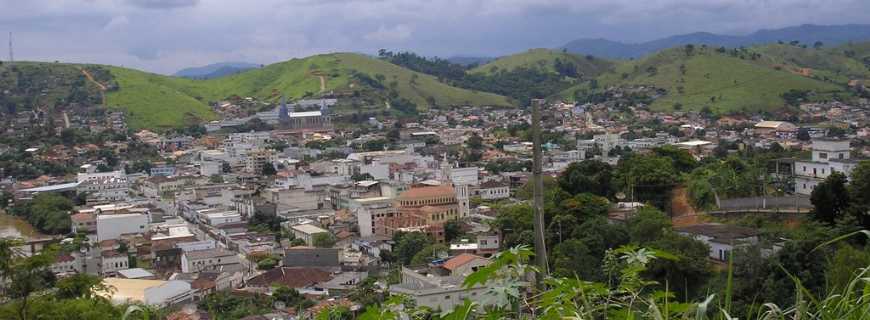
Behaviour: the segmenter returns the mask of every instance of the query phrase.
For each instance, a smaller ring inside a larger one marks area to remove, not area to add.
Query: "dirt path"
[[[106,105],[106,101],[105,92],[107,90],[106,86],[96,81],[88,71],[83,68],[80,68],[80,70],[85,77],[91,82],[100,88],[102,104],[105,106]]]
[[[682,226],[698,224],[705,222],[707,217],[706,215],[697,213],[690,203],[688,197],[687,191],[685,187],[678,187],[673,190],[671,202],[671,206],[672,222],[674,226]]]
[[[326,81],[325,76],[319,75],[321,76],[318,76],[320,80],[320,93],[323,93],[326,89]]]

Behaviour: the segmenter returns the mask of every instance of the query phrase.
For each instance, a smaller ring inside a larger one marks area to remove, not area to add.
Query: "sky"
[[[805,24],[870,23],[870,1],[864,0],[91,0],[0,0],[0,38],[4,44],[12,31],[16,60],[49,61],[112,64],[169,75],[182,68],[228,61],[237,61],[267,64],[320,53],[347,52],[375,53],[379,49],[414,51],[425,56],[498,56],[540,47],[555,48],[577,38],[604,38],[627,42],[645,41],[676,34],[703,31],[725,34],[744,34],[764,28],[776,28]],[[7,60],[7,50],[1,50],[0,59]]]

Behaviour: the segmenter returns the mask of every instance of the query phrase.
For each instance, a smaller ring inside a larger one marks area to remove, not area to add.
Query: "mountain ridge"
[[[692,44],[731,48],[772,43],[782,41],[786,43],[796,40],[811,47],[817,40],[828,46],[834,46],[841,45],[850,41],[865,41],[870,40],[870,24],[821,25],[803,24],[803,25],[787,27],[776,29],[761,29],[745,35],[726,35],[707,32],[695,32],[670,36],[637,43],[629,43],[600,38],[575,39],[558,48],[577,54],[590,54],[597,57],[620,59],[638,58],[660,50],[688,44]]]

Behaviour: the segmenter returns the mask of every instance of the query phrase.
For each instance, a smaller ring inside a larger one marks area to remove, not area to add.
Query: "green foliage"
[[[222,291],[216,293],[210,294],[198,303],[199,309],[205,310],[217,320],[232,319],[239,319],[251,315],[257,315],[267,313],[271,311],[272,301],[268,296],[258,295],[235,295],[229,292]]]
[[[680,176],[673,164],[671,158],[648,155],[636,155],[621,160],[617,166],[614,175],[614,185],[628,195],[630,200],[642,202],[648,202],[659,208],[664,209],[669,207],[671,190],[680,180]]]
[[[431,241],[425,234],[418,232],[402,233],[404,232],[398,232],[392,237],[396,244],[393,251],[397,258],[397,262],[403,265],[407,265],[411,264],[414,257],[424,248],[428,247]]]
[[[846,189],[847,178],[843,173],[837,172],[833,172],[813,189],[810,199],[814,207],[812,214],[815,219],[830,224],[841,218],[849,205],[849,195]]]
[[[293,288],[289,288],[285,286],[279,286],[273,289],[272,296],[273,300],[283,302],[286,307],[293,307],[300,311],[308,308],[314,305],[314,302],[308,299],[303,295]]]
[[[10,208],[9,212],[14,215],[23,217],[32,225],[42,232],[49,234],[64,234],[69,232],[71,227],[71,222],[69,213],[73,208],[73,204],[71,200],[61,195],[53,193],[40,193],[34,197],[32,201],[19,204],[14,207]]]
[[[671,221],[663,212],[651,207],[645,206],[638,209],[637,213],[632,216],[628,221],[628,227],[632,242],[641,244],[651,242],[662,237],[669,232],[672,226]]]
[[[330,248],[334,246],[336,242],[335,236],[330,233],[326,232],[318,233],[312,236],[312,245],[319,248]]]
[[[584,161],[571,163],[559,177],[558,180],[559,187],[563,190],[571,194],[575,194],[588,192],[603,197],[611,197],[613,190],[611,189],[612,169],[609,164],[595,160]]]
[[[416,253],[411,260],[410,265],[423,265],[427,264],[437,258],[439,254],[443,254],[447,252],[449,248],[444,245],[440,244],[431,244],[423,248]]]
[[[278,265],[278,261],[276,258],[272,257],[267,257],[257,262],[257,269],[260,270],[268,270],[272,269]]]

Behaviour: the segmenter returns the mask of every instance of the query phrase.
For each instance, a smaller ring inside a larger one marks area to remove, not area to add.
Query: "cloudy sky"
[[[160,73],[172,73],[181,68],[225,61],[268,63],[319,53],[342,51],[373,53],[378,49],[411,50],[428,56],[492,56],[521,51],[534,47],[557,47],[576,38],[602,38],[631,42],[643,41],[669,35],[699,31],[733,34],[743,34],[762,28],[775,28],[807,23],[822,24],[870,23],[870,1],[864,0],[0,0],[0,38],[5,45],[8,32],[13,32],[16,60],[27,60],[105,63],[137,68]],[[1,59],[7,59],[6,50],[2,50]]]

